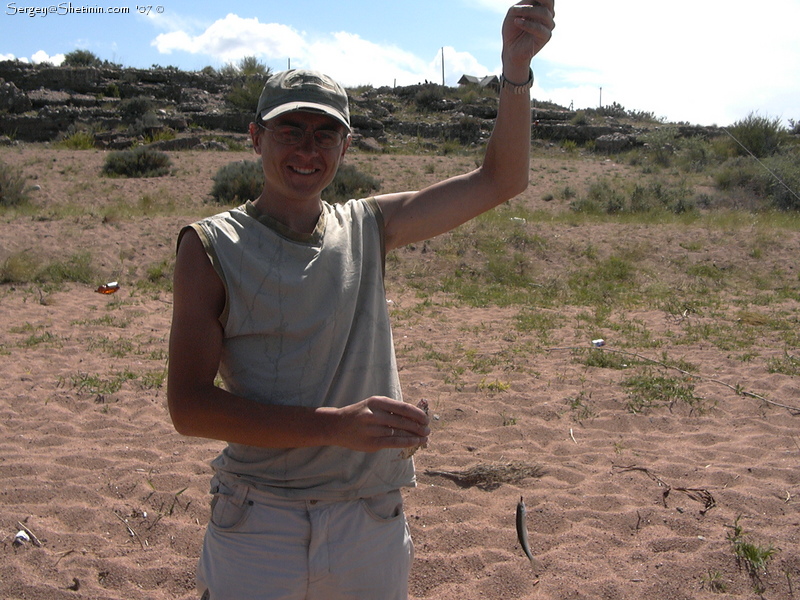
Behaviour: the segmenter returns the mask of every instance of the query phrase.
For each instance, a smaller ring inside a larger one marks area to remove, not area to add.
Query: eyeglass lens
[[[307,131],[295,126],[287,125],[283,125],[273,128],[264,128],[270,131],[274,140],[280,143],[288,145],[295,145],[301,143],[305,136]],[[320,129],[312,132],[314,140],[316,145],[322,148],[332,148],[338,146],[342,141],[342,134],[334,130]]]

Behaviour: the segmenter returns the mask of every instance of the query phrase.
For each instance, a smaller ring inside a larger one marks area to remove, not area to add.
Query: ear
[[[344,139],[342,147],[342,151],[339,159],[343,159],[352,141],[352,134],[348,133]]]
[[[262,130],[256,123],[252,122],[249,125],[249,133],[254,150],[257,155],[261,155],[261,138]]]

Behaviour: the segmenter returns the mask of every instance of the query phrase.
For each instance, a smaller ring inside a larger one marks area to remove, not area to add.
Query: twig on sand
[[[139,535],[131,527],[128,523],[128,521],[115,512],[112,513],[116,516],[125,526],[130,536],[135,538],[139,543],[143,551],[145,548],[144,544]]]
[[[42,545],[41,541],[37,537],[29,528],[22,523],[23,522],[18,521],[17,523],[20,528],[30,537],[30,541],[37,547],[41,547]]]
[[[617,469],[621,472],[640,471],[647,475],[665,489],[662,493],[662,501],[666,509],[667,505],[666,500],[672,490],[680,492],[686,493],[688,497],[703,504],[704,508],[699,512],[703,515],[716,506],[716,502],[712,494],[707,489],[697,488],[673,487],[668,484],[648,469],[634,465],[628,466],[620,466],[614,465],[611,467]]]
[[[680,368],[633,352],[604,348],[592,348],[593,351],[607,352],[628,355],[653,364],[669,369],[675,370],[688,377],[706,381],[727,387],[738,395],[747,396],[760,400],[768,404],[788,410],[795,416],[800,415],[800,407],[788,405],[771,400],[753,392],[746,391],[738,385],[735,386],[717,379],[692,373]],[[580,347],[561,347],[544,349],[546,352],[561,351],[584,351],[588,348]]]
[[[470,487],[474,486],[485,491],[490,491],[496,489],[503,483],[517,483],[528,477],[541,477],[544,473],[544,468],[537,466],[531,466],[517,462],[512,462],[503,464],[479,464],[462,471],[452,471],[425,469],[425,475],[440,476],[449,478],[462,487]]]

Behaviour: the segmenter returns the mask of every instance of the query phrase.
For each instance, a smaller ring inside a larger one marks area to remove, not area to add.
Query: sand
[[[546,339],[516,327],[517,308],[467,308],[438,297],[424,303],[402,277],[389,274],[387,286],[406,401],[428,400],[433,417],[431,445],[415,454],[419,485],[403,493],[417,553],[409,583],[412,598],[446,600],[526,598],[557,599],[622,599],[793,598],[800,594],[800,416],[800,383],[795,375],[771,372],[768,361],[794,351],[772,335],[749,341],[746,350],[724,349],[701,338],[677,347],[670,340],[710,317],[693,313],[677,316],[658,309],[610,308],[612,314],[664,343],[620,347],[613,327],[596,335],[582,326],[581,307],[546,308],[562,322]],[[209,461],[222,449],[221,442],[182,437],[172,429],[166,407],[164,378],[171,305],[170,292],[136,285],[154,265],[171,260],[175,235],[182,225],[212,210],[203,203],[215,167],[250,154],[190,153],[175,155],[175,177],[137,181],[96,179],[102,153],[61,151],[34,147],[2,150],[1,160],[19,165],[42,186],[34,200],[45,206],[81,205],[74,216],[51,219],[20,216],[0,221],[0,260],[26,249],[52,260],[87,250],[99,275],[91,284],[68,283],[51,290],[37,284],[3,284],[0,293],[0,599],[194,599],[194,571],[208,512]],[[617,238],[659,240],[666,252],[679,251],[678,238],[705,236],[707,259],[745,263],[746,243],[735,234],[630,226],[530,226],[557,249],[593,239],[600,252]],[[695,407],[682,402],[632,412],[624,381],[630,370],[587,366],[583,361],[594,337],[606,340],[601,352],[673,377],[680,372],[657,365],[667,355],[693,364]],[[162,203],[165,196],[176,198],[175,214],[128,218],[108,208],[147,197]],[[734,553],[736,533],[740,542],[775,550],[764,569],[753,571]],[[770,265],[796,264],[797,234],[788,234],[770,248]],[[514,511],[521,496],[527,507],[526,525],[535,562],[528,561],[517,540]],[[401,250],[394,267],[433,260],[419,248]],[[539,260],[542,271],[567,268],[557,254]],[[786,299],[776,306],[798,321],[799,303]],[[115,294],[101,295],[94,288],[114,279],[122,286]],[[380,164],[386,173],[402,159],[390,157]],[[587,161],[586,170],[616,168]],[[17,544],[20,529],[35,536]],[[450,166],[438,162],[432,179]],[[422,173],[421,163],[406,168]]]

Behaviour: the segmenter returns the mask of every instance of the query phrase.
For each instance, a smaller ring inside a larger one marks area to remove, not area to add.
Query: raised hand
[[[550,40],[555,24],[554,0],[540,0],[536,1],[523,1],[511,7],[508,12],[504,21],[502,30],[503,44],[503,56],[504,74],[513,81],[512,76],[519,77],[521,71],[527,72],[531,60]]]

